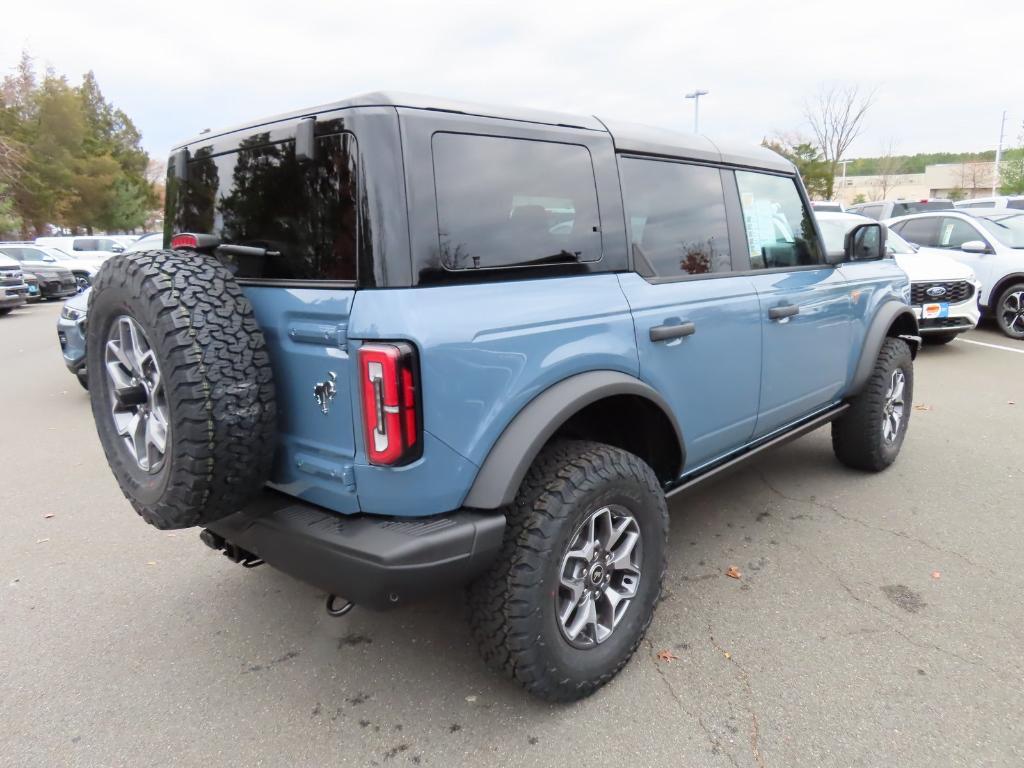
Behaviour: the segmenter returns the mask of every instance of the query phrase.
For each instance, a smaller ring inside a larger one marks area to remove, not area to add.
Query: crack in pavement
[[[839,572],[813,552],[791,541],[786,541],[786,545],[811,558],[818,564],[820,568],[829,573],[852,600],[860,605],[868,607],[884,618],[883,631],[888,631],[900,637],[913,646],[924,649],[933,650],[963,663],[984,669],[1002,681],[1005,677],[1005,672],[1001,672],[979,660],[966,657],[956,652],[943,647],[932,641],[920,640],[906,633],[892,623],[899,620],[899,617],[891,613],[868,599],[857,594],[855,590],[845,581]]]
[[[707,738],[712,748],[712,752],[716,754],[720,752],[726,755],[732,765],[739,768],[737,761],[730,751],[723,747],[720,740],[715,736],[699,714],[689,710],[686,706],[662,668],[658,663],[652,640],[648,636],[645,640],[651,652],[651,657],[655,659],[654,667],[673,700],[681,711],[695,720]]]
[[[753,692],[748,671],[738,662],[733,658],[732,654],[721,647],[715,639],[711,623],[709,620],[707,626],[708,637],[713,647],[729,662],[738,670],[740,679],[746,691],[746,707],[751,717],[750,745],[752,754],[758,766],[765,768],[766,763],[760,748],[760,731],[758,718],[752,703],[753,697]]]
[[[954,556],[975,568],[1005,581],[1005,574],[996,574],[993,570],[982,564],[976,562],[969,557],[958,551],[945,548],[909,534],[904,531],[895,530],[870,523],[862,519],[840,511],[837,506],[820,502],[815,499],[804,499],[785,494],[768,480],[763,471],[758,470],[758,475],[767,489],[772,493],[785,500],[818,508],[831,513],[846,521],[854,523],[871,530],[882,532],[923,546],[933,551]]]

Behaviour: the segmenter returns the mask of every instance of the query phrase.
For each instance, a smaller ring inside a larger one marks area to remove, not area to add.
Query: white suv
[[[941,249],[950,257],[972,268],[983,284],[978,300],[982,309],[993,316],[1002,331],[1011,338],[1024,340],[1024,211],[990,208],[918,214],[891,219],[886,223],[906,240],[922,246]]]
[[[951,259],[941,250],[930,248],[914,248],[894,232],[889,231],[886,248],[910,279],[910,300],[919,318],[919,332],[926,343],[947,344],[958,335],[975,327],[980,319],[977,295],[981,285],[970,268]],[[860,215],[847,213],[816,212],[816,217],[828,252],[840,252],[844,249],[845,234],[855,226],[869,220]]]
[[[1024,210],[1024,195],[1016,195],[1012,196],[1001,196],[976,198],[955,202],[956,209],[972,209],[983,208]]]

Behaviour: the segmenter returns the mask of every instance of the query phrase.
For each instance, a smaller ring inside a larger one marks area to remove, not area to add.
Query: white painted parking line
[[[1012,352],[1020,354],[1024,354],[1024,349],[1013,348],[999,345],[982,342],[961,338],[957,338],[956,340],[961,342],[995,349]]]

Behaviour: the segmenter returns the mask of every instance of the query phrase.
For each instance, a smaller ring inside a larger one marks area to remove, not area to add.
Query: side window
[[[736,178],[739,191],[752,268],[783,268],[818,264],[823,261],[812,217],[804,206],[793,178],[746,171],[736,171]]]
[[[950,217],[945,217],[940,220],[938,246],[943,248],[958,249],[966,242],[971,241],[984,240],[983,236],[968,222]]]
[[[629,219],[634,260],[640,272],[660,277],[726,272],[731,269],[730,249],[721,172],[715,168],[663,161],[624,158],[621,163],[625,209]]]
[[[938,220],[935,216],[926,218],[912,219],[896,224],[893,228],[906,240],[920,246],[937,247]]]
[[[447,270],[460,270],[590,262],[601,260],[602,247],[595,178],[589,149],[579,145],[452,133],[436,133],[432,140],[439,238],[440,260]]]
[[[862,215],[878,220],[881,218],[883,206],[879,205],[868,205],[862,207],[858,212]]]
[[[1024,210],[1024,198],[1020,199],[1009,200],[1006,204],[1007,208],[1020,210]]]
[[[99,241],[95,239],[78,238],[73,241],[73,250],[78,251],[83,251],[100,250]]]

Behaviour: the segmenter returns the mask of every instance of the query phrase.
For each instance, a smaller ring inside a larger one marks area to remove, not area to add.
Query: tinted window
[[[98,239],[94,239],[78,238],[73,241],[73,250],[78,251],[90,251],[101,250]]]
[[[583,146],[504,138],[438,133],[432,140],[438,220],[440,259],[446,269],[454,270],[597,261],[601,258],[601,237],[595,181],[590,152]]]
[[[929,217],[927,218],[914,219],[897,223],[893,228],[906,240],[921,246],[932,247],[937,247],[938,217]]]
[[[736,177],[738,185],[752,268],[782,268],[821,263],[821,255],[813,220],[804,206],[793,178],[737,170]]]
[[[1024,210],[1024,199],[1016,199],[1014,200],[1009,200],[1007,203],[1007,208],[1013,209]]]
[[[966,242],[984,239],[971,224],[960,219],[949,217],[940,218],[938,245],[943,248],[958,249]]]
[[[623,190],[626,212],[629,217],[634,260],[640,272],[661,277],[720,272],[731,270],[729,243],[721,173],[718,169],[677,163],[626,158],[622,160]]]
[[[864,206],[856,211],[860,214],[877,220],[881,218],[883,209],[883,206],[879,205],[870,205],[868,206]]]
[[[189,164],[186,182],[168,196],[168,206],[174,205],[167,218],[171,232],[191,232],[213,234],[223,243],[266,248],[268,255],[252,257],[228,256],[223,259],[240,278],[354,280],[356,275],[357,186],[355,139],[346,133],[317,137],[315,159],[296,161],[293,140],[268,145],[266,134],[259,134],[243,142],[238,151],[214,156],[207,150],[200,150]]]

